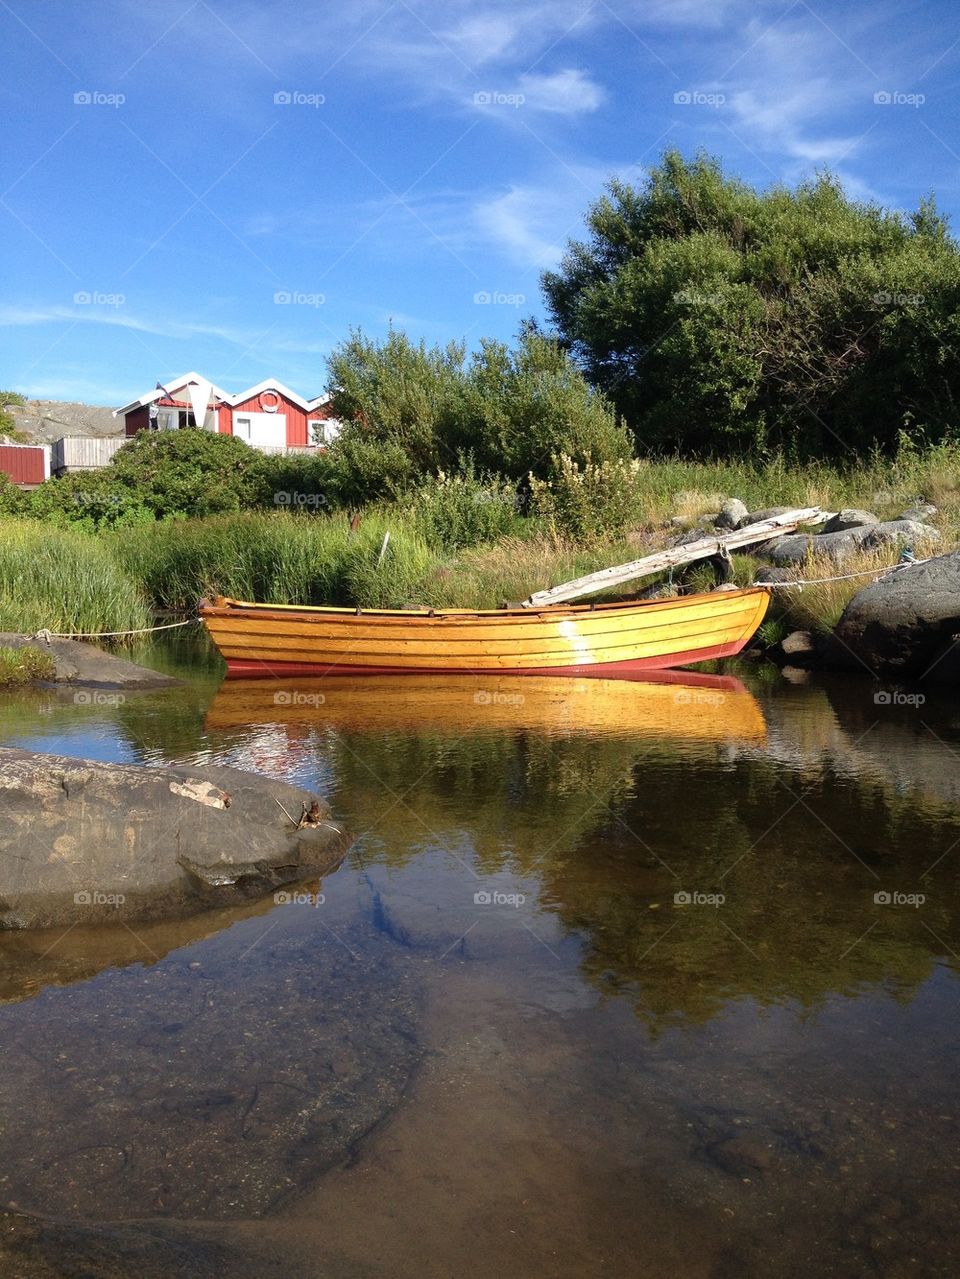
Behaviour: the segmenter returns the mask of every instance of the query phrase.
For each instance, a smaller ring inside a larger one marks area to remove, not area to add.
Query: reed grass
[[[399,607],[416,601],[425,581],[441,561],[440,553],[430,548],[407,516],[374,512],[367,515],[355,533],[343,514],[313,516],[270,512],[218,516],[199,520],[168,522],[111,535],[111,549],[128,571],[138,576],[157,608],[191,610],[203,598],[222,594],[236,599],[305,604],[363,604],[369,607]],[[381,559],[385,533],[391,536]]]
[[[67,634],[130,630],[150,625],[152,614],[138,578],[119,563],[108,546],[88,533],[38,522],[0,519],[0,631],[31,635],[41,629]]]
[[[767,460],[745,459],[720,462],[667,458],[645,462],[636,474],[636,521],[649,525],[679,517],[693,522],[698,516],[716,511],[726,497],[738,497],[752,510],[773,506],[820,506],[827,511],[850,507],[867,509],[882,519],[892,519],[921,500],[929,501],[940,509],[933,521],[952,544],[960,540],[960,443],[948,443],[920,450],[904,447],[894,459],[875,457],[851,460],[848,464],[813,462],[798,465],[781,456]]]

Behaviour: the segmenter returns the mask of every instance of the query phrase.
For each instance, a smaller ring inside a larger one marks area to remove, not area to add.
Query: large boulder
[[[740,521],[739,526],[741,528],[772,518],[786,514],[793,508],[785,507],[773,507],[771,508],[764,508],[749,512],[744,515]]]
[[[715,520],[716,527],[722,529],[733,530],[739,527],[742,521],[748,515],[748,508],[740,499],[731,498],[724,502]]]
[[[872,548],[900,543],[907,545],[931,545],[939,542],[941,538],[939,531],[933,526],[913,520],[901,519],[879,523],[866,529],[865,545]]]
[[[854,557],[865,546],[869,528],[852,528],[846,530],[818,535],[804,534],[791,534],[776,539],[760,548],[762,554],[776,565],[786,566],[802,564],[810,554],[826,555],[834,564],[840,565]]]
[[[796,533],[777,538],[759,548],[759,552],[776,565],[801,565],[809,554],[826,556],[835,565],[842,565],[854,559],[859,551],[899,545],[924,547],[940,541],[940,534],[934,527],[909,521],[889,521],[858,525],[816,535]]]
[[[938,513],[938,508],[934,505],[930,503],[919,502],[907,510],[902,512],[897,518],[901,520],[908,520],[922,523],[927,522]]]
[[[337,866],[349,842],[317,796],[292,785],[229,768],[205,766],[150,767],[111,764],[0,747],[0,928],[44,927],[68,923],[144,919],[187,913],[250,898]]]
[[[956,665],[945,657],[952,649],[952,637],[960,631],[960,550],[919,564],[904,566],[864,588],[849,602],[837,626],[830,656],[838,665],[853,667],[865,664],[877,673],[912,678],[948,679],[956,674]]]

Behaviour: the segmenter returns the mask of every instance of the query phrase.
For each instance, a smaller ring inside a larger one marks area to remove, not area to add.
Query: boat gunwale
[[[691,595],[661,599],[620,601],[602,604],[559,604],[540,607],[483,610],[431,609],[369,609],[356,607],[288,604],[267,604],[219,597],[212,603],[202,603],[198,610],[201,618],[261,618],[265,620],[288,620],[292,615],[326,621],[349,622],[363,619],[388,624],[415,624],[443,622],[448,624],[481,622],[499,624],[537,620],[548,622],[612,612],[669,611],[707,600],[714,602],[742,600],[747,596],[771,595],[770,587],[757,585],[730,591],[699,592]]]

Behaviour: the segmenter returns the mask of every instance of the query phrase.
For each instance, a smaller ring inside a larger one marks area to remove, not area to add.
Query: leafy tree
[[[732,454],[749,448],[825,455],[895,448],[903,431],[942,441],[954,431],[960,379],[960,252],[931,200],[909,217],[846,198],[838,179],[824,173],[792,190],[777,187],[762,193],[723,173],[718,162],[701,154],[690,162],[670,151],[640,189],[616,180],[587,214],[588,239],[571,244],[559,269],[542,277],[548,308],[558,333],[592,384],[606,392],[633,429],[640,449]]]
[[[341,495],[349,503],[398,495],[429,475],[463,471],[472,464],[478,474],[500,475],[521,483],[529,473],[548,475],[561,454],[598,462],[629,456],[631,442],[603,396],[592,389],[566,353],[555,342],[528,327],[512,351],[502,342],[486,341],[468,360],[463,344],[429,348],[394,330],[380,344],[355,333],[331,356],[330,373],[334,413],[345,424],[329,455],[338,475]]]

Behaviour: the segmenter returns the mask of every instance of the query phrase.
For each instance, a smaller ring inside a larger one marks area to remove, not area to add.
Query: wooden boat
[[[208,731],[225,732],[280,728],[292,733],[313,729],[352,732],[431,732],[458,739],[477,733],[534,730],[553,736],[587,733],[598,736],[647,737],[669,740],[761,743],[767,735],[761,706],[736,678],[683,671],[659,671],[629,678],[583,680],[548,676],[453,675],[441,680],[421,673],[398,680],[391,676],[333,676],[295,679],[280,686],[275,678],[225,681],[208,708],[204,724]]]
[[[378,610],[258,604],[221,598],[200,607],[202,619],[227,664],[227,676],[366,674],[370,675],[496,673],[517,675],[626,676],[735,655],[751,640],[769,604],[769,591],[761,586],[665,599],[596,605],[556,605],[483,611],[449,610]]]

